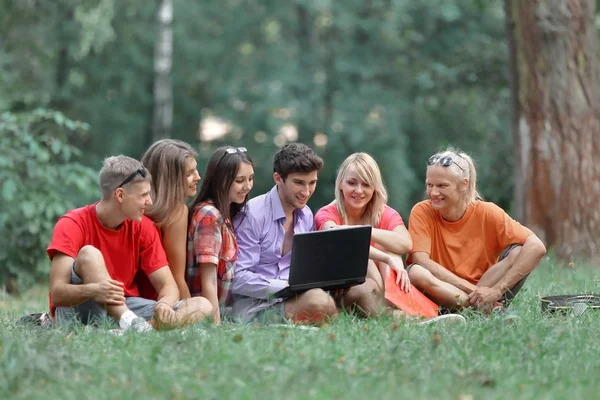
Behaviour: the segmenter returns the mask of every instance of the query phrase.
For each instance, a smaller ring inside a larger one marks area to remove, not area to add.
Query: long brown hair
[[[191,146],[183,141],[172,139],[162,139],[151,145],[142,158],[142,162],[152,175],[152,195],[153,205],[146,209],[146,214],[157,226],[162,227],[171,223],[177,216],[176,210],[179,205],[186,205],[186,169],[188,160],[198,155]]]
[[[248,199],[248,194],[241,204],[230,202],[229,197],[229,190],[237,175],[239,168],[242,163],[253,164],[245,149],[227,146],[216,149],[209,161],[204,174],[200,190],[190,206],[189,218],[191,219],[195,208],[198,204],[207,201],[212,201],[223,217],[223,221],[228,219],[232,220],[237,213],[243,208]]]

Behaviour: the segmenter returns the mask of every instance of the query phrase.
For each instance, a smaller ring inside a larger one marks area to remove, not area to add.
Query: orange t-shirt
[[[409,265],[412,261],[412,254],[416,252],[424,252],[429,254],[431,259],[456,275],[474,284],[478,282],[481,277],[497,260],[502,251],[511,244],[523,244],[528,236],[534,233],[513,219],[494,203],[478,201],[468,206],[467,211],[461,219],[454,222],[450,222],[443,219],[439,212],[433,209],[430,200],[425,200],[415,205],[411,212],[409,220],[409,230],[413,243],[413,249],[407,261]]]

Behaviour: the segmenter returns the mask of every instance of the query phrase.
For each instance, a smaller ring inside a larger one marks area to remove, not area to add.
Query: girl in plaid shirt
[[[209,300],[215,310],[214,321],[219,324],[225,310],[230,304],[230,287],[238,254],[238,248],[231,220],[244,205],[248,199],[248,195],[253,186],[254,176],[253,164],[244,147],[221,147],[214,152],[207,166],[200,190],[190,206],[190,221],[188,225],[186,280],[191,296],[201,295]]]

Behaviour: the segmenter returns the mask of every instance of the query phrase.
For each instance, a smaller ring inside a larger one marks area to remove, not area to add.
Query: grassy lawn
[[[26,294],[27,301],[0,297],[0,399],[62,398],[129,399],[133,398],[262,399],[278,398],[365,399],[587,399],[597,398],[600,391],[600,342],[596,341],[600,330],[600,311],[589,310],[579,317],[571,315],[542,315],[538,298],[545,295],[600,291],[599,270],[585,267],[559,268],[547,260],[533,274],[511,308],[520,318],[512,323],[502,316],[485,317],[466,312],[468,323],[460,326],[418,326],[412,322],[397,324],[388,319],[364,321],[345,316],[316,331],[258,326],[224,325],[139,335],[129,334],[119,337],[100,331],[81,331],[73,333],[58,329],[44,330],[15,326],[14,322],[22,313],[44,310],[46,289],[37,288]]]

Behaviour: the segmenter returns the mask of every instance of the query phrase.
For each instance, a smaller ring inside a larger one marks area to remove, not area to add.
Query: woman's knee
[[[410,281],[417,287],[426,287],[431,286],[434,282],[434,277],[430,271],[418,264],[412,264],[410,268],[408,273]]]
[[[344,297],[346,302],[354,302],[358,301],[363,298],[368,297],[372,297],[383,296],[383,290],[379,286],[372,278],[367,278],[363,284],[351,287],[348,292]]]
[[[212,305],[206,298],[198,296],[199,297],[193,297],[185,300],[186,305],[187,303],[188,308],[187,313],[198,313],[206,317],[214,313],[214,309]]]

